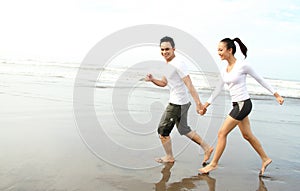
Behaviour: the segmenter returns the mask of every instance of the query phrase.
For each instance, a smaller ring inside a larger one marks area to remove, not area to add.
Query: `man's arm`
[[[168,84],[167,80],[165,76],[163,76],[161,80],[156,79],[150,74],[148,74],[145,79],[145,81],[149,82],[149,81],[156,85],[160,87],[164,87]]]
[[[198,94],[193,84],[192,83],[191,79],[189,75],[188,75],[181,79],[184,81],[184,82],[190,93],[194,100],[196,104],[197,109],[197,113],[201,114],[202,115],[204,114],[206,109],[203,106],[201,102]]]

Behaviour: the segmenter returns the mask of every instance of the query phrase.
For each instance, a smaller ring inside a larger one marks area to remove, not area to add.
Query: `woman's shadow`
[[[181,181],[169,183],[168,182],[171,176],[171,168],[173,167],[174,163],[165,163],[163,168],[161,172],[162,173],[162,177],[160,181],[159,182],[155,184],[155,190],[158,191],[171,191],[188,190],[197,188],[198,185],[202,185],[198,182],[202,181],[206,182],[209,189],[209,191],[215,191],[216,181],[217,180],[211,177],[207,174],[203,174],[196,176],[192,176],[187,178],[183,178]],[[267,187],[266,187],[262,177],[259,177],[259,185],[257,190],[255,191],[267,191]]]

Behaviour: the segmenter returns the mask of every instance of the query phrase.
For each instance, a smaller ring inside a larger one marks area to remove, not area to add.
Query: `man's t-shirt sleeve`
[[[180,62],[179,62],[178,66],[177,71],[181,79],[182,78],[183,78],[189,75],[189,73],[188,69],[187,64],[182,61]]]

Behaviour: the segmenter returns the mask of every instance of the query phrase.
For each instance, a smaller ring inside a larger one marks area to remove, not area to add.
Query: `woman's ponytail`
[[[239,44],[241,52],[242,52],[246,59],[247,55],[247,48],[242,42],[239,38],[234,38],[233,40],[229,38],[225,38],[222,40],[220,41],[226,43],[226,48],[228,49],[232,48],[232,54],[234,55],[236,51],[236,46],[234,42],[235,41]]]
[[[234,38],[233,41],[235,41],[239,44],[241,52],[242,52],[246,59],[247,55],[247,51],[248,49],[247,48],[242,41],[238,38]]]

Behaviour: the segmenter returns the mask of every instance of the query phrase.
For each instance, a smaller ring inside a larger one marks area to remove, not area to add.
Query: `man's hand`
[[[147,74],[145,78],[145,81],[150,82],[152,82],[153,78],[152,74]]]
[[[203,105],[201,104],[199,104],[199,110],[197,107],[197,113],[201,114],[199,115],[203,115],[207,112],[207,108],[208,108],[210,104],[207,102]]]
[[[207,110],[204,106],[205,105],[199,104],[197,104],[197,113],[201,115],[204,115],[205,114]]]

